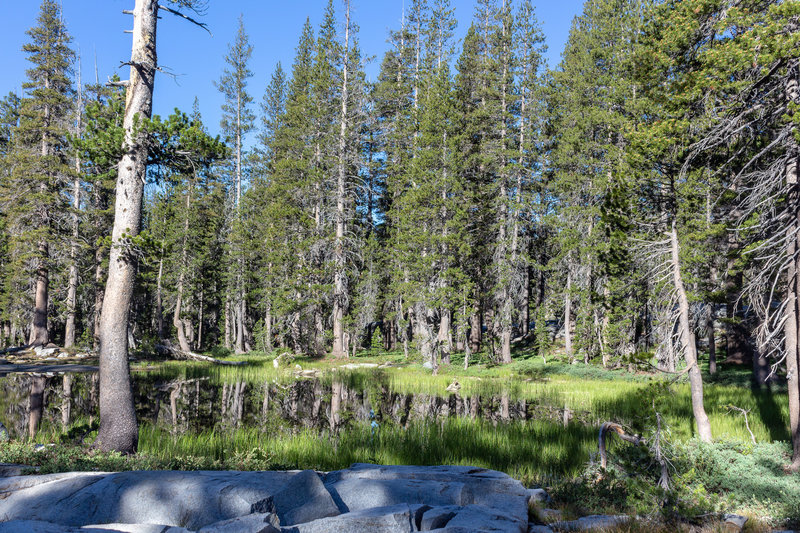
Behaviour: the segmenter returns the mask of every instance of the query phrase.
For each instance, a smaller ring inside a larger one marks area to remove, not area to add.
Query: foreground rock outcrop
[[[421,467],[356,464],[349,469],[325,473],[311,471],[275,472],[204,472],[148,471],[113,473],[70,473],[0,478],[0,531],[42,533],[58,532],[121,531],[138,533],[227,532],[289,533],[346,533],[350,532],[397,533],[432,531],[453,533],[482,531],[524,533],[528,527],[528,492],[519,482],[502,473],[479,468],[450,466]]]

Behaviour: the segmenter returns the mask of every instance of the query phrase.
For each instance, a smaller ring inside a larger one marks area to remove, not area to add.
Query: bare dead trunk
[[[348,80],[350,20],[350,0],[345,0],[345,40],[343,54],[343,64],[340,127],[338,149],[336,208],[336,239],[334,245],[334,261],[335,265],[333,307],[333,339],[332,356],[339,358],[347,356],[344,344],[344,313],[347,297],[347,274],[345,268],[344,246],[345,224],[346,145],[348,112]]]
[[[698,435],[703,442],[711,442],[712,438],[710,423],[703,404],[703,385],[701,372],[698,364],[694,336],[691,330],[689,315],[689,305],[682,277],[680,263],[679,245],[676,226],[676,222],[673,220],[670,235],[671,241],[672,270],[674,287],[678,297],[679,319],[679,324],[681,340],[684,350],[684,355],[688,368],[691,394],[692,408],[697,427]]]
[[[67,309],[64,346],[66,348],[72,347],[75,343],[76,331],[76,309],[78,278],[78,267],[77,263],[79,230],[78,210],[80,209],[81,193],[81,156],[75,156],[75,176],[73,180],[73,188],[72,238],[70,244],[70,261],[66,307]],[[77,87],[78,91],[76,121],[76,136],[80,138],[82,131],[82,113],[83,109],[82,90],[82,84],[80,70],[80,59],[79,57],[77,79]]]
[[[133,39],[129,85],[127,90],[124,122],[126,151],[119,164],[108,278],[100,324],[100,426],[95,446],[105,451],[117,451],[123,453],[135,453],[138,442],[138,430],[131,383],[127,344],[129,313],[136,272],[135,255],[129,251],[129,239],[136,237],[140,229],[142,200],[147,158],[147,148],[144,132],[136,131],[136,123],[151,116],[154,81],[157,64],[156,48],[157,0],[136,0],[133,16]]]

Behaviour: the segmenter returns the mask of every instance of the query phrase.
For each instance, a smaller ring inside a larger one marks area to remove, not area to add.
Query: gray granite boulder
[[[499,511],[527,527],[527,491],[520,482],[501,472],[465,466],[386,466],[366,464],[354,464],[350,469],[329,473],[325,478],[325,486],[331,493],[343,512],[347,512],[402,503],[428,505],[433,507],[454,505],[458,506],[479,505]]]
[[[364,509],[333,517],[321,519],[291,527],[282,528],[280,533],[410,533],[418,530],[415,522],[421,506],[410,506],[405,503],[392,506]]]
[[[450,533],[486,531],[524,533],[528,528],[527,512],[528,492],[519,482],[502,473],[478,468],[455,466],[414,467],[357,464],[348,469],[322,474],[310,470],[299,472],[210,472],[141,471],[116,473],[70,473],[0,478],[0,533],[110,532],[145,533],[184,533],[198,530],[204,533],[247,532],[268,533],[316,533],[444,531]]]
[[[464,508],[460,506],[444,506],[440,507],[436,507],[426,510],[423,514],[419,526],[419,531],[429,531],[439,529],[445,527],[450,520]]]
[[[468,505],[455,515],[445,526],[445,531],[451,528],[470,528],[474,531],[489,531],[507,533],[525,533],[527,530],[527,520],[522,524],[515,518],[499,510],[490,508],[480,505]]]
[[[159,524],[197,529],[206,525],[252,513],[253,505],[280,491],[295,473],[289,472],[207,472],[140,471],[111,474],[77,473],[48,476],[25,476],[5,479],[0,482],[0,520],[32,519],[72,526],[91,524],[124,523]]]
[[[331,495],[323,484],[318,474],[311,470],[305,470],[292,477],[283,489],[272,496],[253,505],[253,511],[274,513],[278,516],[281,525],[288,526],[307,522],[340,514],[339,510]]]

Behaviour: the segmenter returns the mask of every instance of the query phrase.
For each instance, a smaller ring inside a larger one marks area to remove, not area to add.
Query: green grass
[[[393,464],[435,465],[440,464],[479,466],[504,471],[530,485],[557,477],[577,475],[582,469],[596,438],[594,429],[578,424],[571,424],[566,427],[544,421],[511,423],[494,425],[490,421],[459,418],[449,418],[439,422],[416,420],[404,427],[393,424],[381,424],[374,432],[369,423],[356,423],[340,433],[320,432],[306,428],[286,432],[262,431],[257,428],[243,428],[225,432],[209,431],[178,437],[150,425],[144,425],[140,431],[140,452],[163,461],[176,456],[207,457],[225,463],[259,449],[273,466],[283,468],[311,468],[319,470],[341,469],[357,462]]]

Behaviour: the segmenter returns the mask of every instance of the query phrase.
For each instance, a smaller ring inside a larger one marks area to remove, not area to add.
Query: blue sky
[[[259,103],[276,63],[281,60],[286,71],[290,69],[302,25],[308,16],[316,28],[328,0],[209,0],[207,11],[202,20],[208,24],[213,36],[199,28],[166,13],[157,28],[159,63],[177,75],[174,79],[163,74],[156,79],[154,113],[167,115],[176,107],[188,112],[196,95],[199,99],[201,111],[210,131],[217,133],[222,99],[213,82],[220,78],[228,45],[235,34],[238,18],[242,14],[254,48],[251,66],[254,76],[249,83],[249,91]],[[130,35],[122,32],[131,27],[131,17],[122,13],[122,9],[132,9],[133,0],[62,0],[64,19],[73,38],[73,48],[80,51],[82,59],[82,77],[85,82],[93,82],[95,74],[95,57],[100,80],[104,81],[115,72],[127,79],[127,68],[119,69],[120,62],[130,58]],[[39,0],[22,0],[6,4],[0,24],[0,96],[12,91],[19,92],[29,64],[20,50],[28,38],[24,31],[35,24],[40,4]],[[386,42],[389,30],[399,28],[404,0],[351,0],[354,20],[360,27],[359,36],[364,54],[376,57],[367,69],[368,78],[373,79],[377,76],[380,60],[388,46]],[[537,15],[543,26],[549,47],[548,58],[551,65],[557,64],[573,17],[581,11],[582,0],[562,0],[558,2],[542,0],[536,3]],[[457,33],[459,39],[465,34],[474,13],[474,0],[451,0],[459,22]],[[341,0],[335,0],[336,9],[341,11]]]

